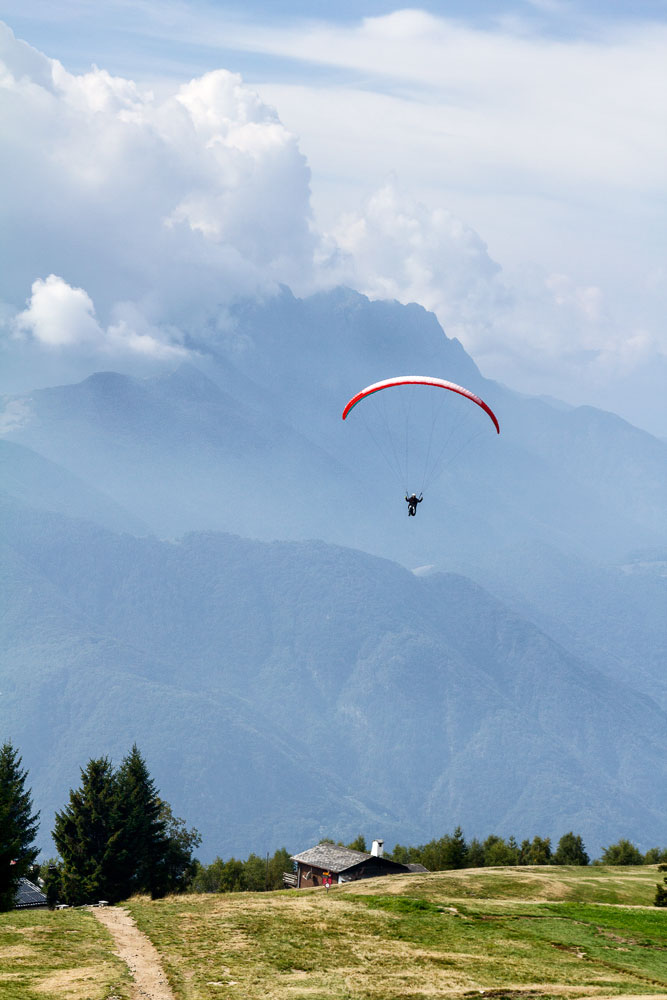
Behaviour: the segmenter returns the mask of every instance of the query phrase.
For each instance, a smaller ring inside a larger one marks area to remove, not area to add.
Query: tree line
[[[107,757],[91,759],[81,773],[81,786],[70,791],[68,804],[56,815],[52,834],[59,856],[36,866],[39,850],[34,846],[40,814],[33,812],[31,793],[26,784],[28,774],[17,751],[7,742],[0,749],[0,911],[12,909],[21,877],[41,878],[50,906],[58,902],[76,905],[99,901],[118,902],[136,893],[147,893],[156,899],[173,892],[226,892],[275,890],[282,887],[283,873],[292,870],[291,856],[284,847],[264,857],[251,853],[246,860],[217,858],[206,866],[193,857],[202,840],[196,828],[188,829],[184,820],[174,816],[169,804],[160,798],[145,761],[135,744],[116,769]],[[451,833],[420,846],[397,845],[385,856],[401,864],[419,863],[430,871],[509,865],[587,865],[591,863],[581,837],[570,831],[562,836],[554,849],[548,836],[522,840],[491,835],[482,841],[474,838],[468,842],[459,826]],[[606,848],[592,864],[611,865],[657,864],[667,873],[667,848],[652,848],[643,855],[630,841],[622,839]],[[655,906],[667,906],[667,874],[656,891]],[[346,846],[366,853],[368,849],[362,834]]]
[[[591,862],[581,836],[571,831],[563,835],[554,849],[551,838],[538,836],[519,842],[513,835],[506,839],[497,835],[491,835],[482,841],[475,838],[467,843],[460,826],[453,832],[419,847],[408,847],[397,844],[388,856],[393,860],[403,864],[420,863],[430,871],[464,868],[500,866],[554,865],[635,865],[667,863],[667,848],[652,848],[644,854],[626,838],[602,849],[601,857]]]
[[[401,864],[419,863],[430,871],[499,866],[542,865],[638,865],[664,863],[667,872],[667,848],[653,848],[643,855],[630,841],[622,839],[617,843],[604,848],[600,859],[591,862],[580,836],[570,832],[563,835],[553,851],[550,838],[535,837],[518,843],[513,836],[506,839],[492,834],[483,841],[475,839],[466,842],[462,829],[458,826],[454,832],[417,847],[409,847],[398,844],[384,856]],[[292,871],[291,855],[282,847],[271,857],[252,854],[244,861],[232,858],[226,861],[217,856],[209,866],[194,862],[194,873],[187,888],[190,892],[213,893],[274,890],[282,888],[282,873]],[[334,844],[367,853],[369,849],[365,837],[360,835],[348,844],[325,837],[320,842]],[[667,889],[664,902],[655,905],[667,905]]]
[[[27,772],[22,767],[22,759],[10,743],[5,743],[0,751],[0,911],[13,908],[20,878],[40,876],[50,905],[56,902],[77,905],[104,900],[114,903],[138,893],[149,893],[153,899],[186,889],[195,870],[193,851],[202,842],[198,832],[186,828],[184,821],[174,816],[168,803],[160,798],[142,755],[135,745],[116,769],[107,757],[90,760],[81,773],[81,787],[70,791],[69,802],[56,816],[52,834],[59,856],[36,867],[35,862],[39,852],[34,843],[38,828],[39,813],[33,813],[31,792],[26,786]]]

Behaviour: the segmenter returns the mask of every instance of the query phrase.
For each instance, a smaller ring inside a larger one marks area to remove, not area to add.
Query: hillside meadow
[[[511,1000],[642,995],[667,998],[667,911],[651,906],[659,874],[653,866],[630,868],[499,868],[388,877],[322,889],[285,892],[178,896],[155,902],[136,897],[126,905],[157,947],[177,1000],[207,1000],[230,997],[277,1000],[405,1000],[434,997],[471,998],[483,996]],[[0,917],[0,997],[12,999],[123,1000],[129,996],[127,975],[114,956],[111,940],[89,912],[80,910],[5,914]]]
[[[114,955],[111,939],[89,911],[81,908],[50,912],[46,910],[16,911],[0,914],[0,999],[5,1000],[112,1000],[131,1000],[131,980],[127,966]]]

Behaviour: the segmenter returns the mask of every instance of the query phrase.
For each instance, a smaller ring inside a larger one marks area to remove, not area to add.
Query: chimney
[[[371,855],[379,858],[383,857],[383,848],[384,840],[374,840],[372,844]]]

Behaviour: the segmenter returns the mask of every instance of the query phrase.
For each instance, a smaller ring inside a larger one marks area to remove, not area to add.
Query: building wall
[[[325,869],[318,868],[313,866],[299,864],[298,879],[297,887],[301,888],[317,886],[322,884],[323,873]],[[338,875],[331,872],[333,882],[337,881]]]

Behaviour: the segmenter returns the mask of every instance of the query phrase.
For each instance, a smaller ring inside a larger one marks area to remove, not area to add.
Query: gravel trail
[[[92,911],[97,919],[109,930],[116,944],[116,953],[128,966],[134,980],[132,996],[132,1000],[176,1000],[161,965],[159,954],[146,935],[140,931],[128,910],[118,907],[95,907]]]

